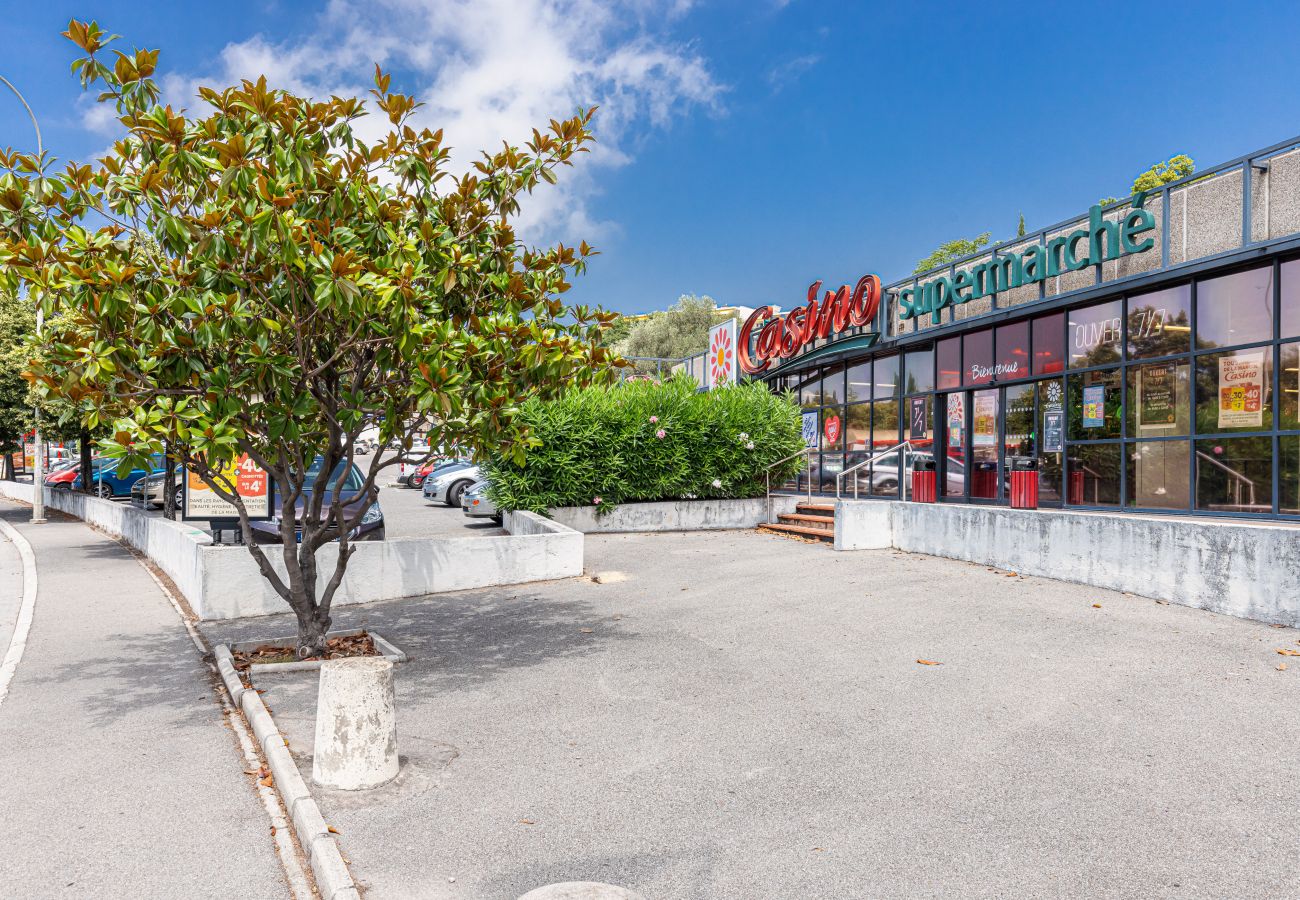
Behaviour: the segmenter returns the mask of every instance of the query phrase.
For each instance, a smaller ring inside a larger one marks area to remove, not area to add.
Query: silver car
[[[430,499],[454,507],[459,507],[464,494],[472,485],[481,479],[479,466],[469,466],[426,478],[426,485],[432,480],[432,488],[426,489],[425,496]]]
[[[488,497],[487,492],[489,482],[485,479],[478,482],[465,492],[461,500],[461,504],[464,515],[471,517],[490,518],[500,523],[502,516],[495,503]]]

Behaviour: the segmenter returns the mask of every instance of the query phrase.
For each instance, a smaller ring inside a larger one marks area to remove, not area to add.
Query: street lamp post
[[[38,403],[34,408],[34,435],[33,498],[32,524],[40,524],[45,522],[44,511],[44,457],[40,427],[40,408]],[[38,121],[32,109],[20,91],[1,74],[0,80],[16,95],[31,119],[36,135],[39,165],[38,178],[38,187],[41,183],[44,162],[42,139]],[[43,312],[39,307],[36,312],[36,334],[39,341],[43,327]]]

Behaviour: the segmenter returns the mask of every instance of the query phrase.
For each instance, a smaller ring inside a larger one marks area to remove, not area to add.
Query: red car
[[[403,477],[399,477],[399,482],[415,489],[420,489],[431,471],[444,460],[440,459],[435,459],[429,461],[418,467],[415,467],[413,471]]]

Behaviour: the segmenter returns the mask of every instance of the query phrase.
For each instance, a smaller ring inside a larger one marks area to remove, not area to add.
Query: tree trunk
[[[177,513],[175,502],[176,472],[176,464],[174,459],[169,453],[164,460],[165,471],[164,478],[164,498],[163,511],[164,517],[170,520],[176,519]]]
[[[327,633],[332,620],[313,604],[305,615],[298,613],[298,642],[297,653],[299,660],[311,657],[321,657],[325,654]]]
[[[10,481],[16,480],[15,479],[12,461],[12,455],[8,452],[4,452],[3,460],[0,464],[3,469],[3,480]]]
[[[92,482],[93,472],[91,446],[91,439],[88,430],[83,429],[80,433],[79,438],[80,473],[82,489],[85,493],[94,493],[94,487]]]

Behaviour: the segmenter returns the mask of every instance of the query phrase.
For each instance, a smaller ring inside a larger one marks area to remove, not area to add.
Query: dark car
[[[385,523],[379,503],[376,499],[366,510],[359,523],[348,536],[350,541],[379,541],[385,539]],[[358,467],[351,465],[338,495],[348,517],[352,517],[360,507],[360,494],[365,479]],[[258,543],[280,543],[281,503],[278,487],[273,502],[273,518],[268,521],[255,521],[249,524]],[[302,514],[309,500],[323,461],[319,456],[306,474],[304,494],[294,505],[299,518]],[[347,463],[339,462],[324,488],[326,493],[322,505],[322,516],[328,517],[335,486]],[[331,539],[337,539],[337,526],[331,523],[328,528],[335,533]],[[297,539],[301,541],[301,525],[295,529]]]
[[[121,460],[104,458],[95,461],[92,473],[92,493],[100,497],[107,498],[129,496],[133,485],[142,478],[164,471],[164,462],[161,454],[153,454],[147,467],[135,467],[119,475],[117,470]],[[75,469],[77,474],[68,485],[72,490],[80,490],[82,486],[79,469]]]

